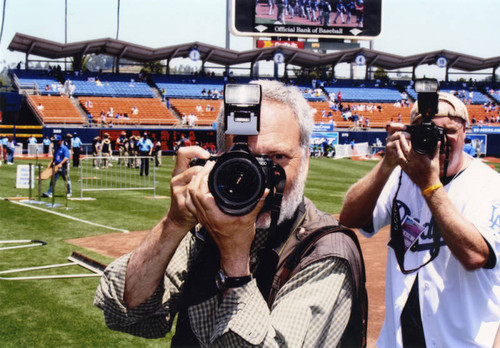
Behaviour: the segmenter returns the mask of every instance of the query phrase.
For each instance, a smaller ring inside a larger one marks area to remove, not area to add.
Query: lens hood
[[[238,216],[245,215],[253,210],[262,196],[267,185],[265,173],[257,159],[248,151],[241,150],[232,150],[220,156],[210,173],[208,182],[210,191],[214,198],[219,208],[226,214]]]

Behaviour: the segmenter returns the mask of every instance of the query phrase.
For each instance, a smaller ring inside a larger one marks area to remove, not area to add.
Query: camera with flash
[[[422,122],[418,125],[411,125],[407,126],[406,131],[411,134],[411,141],[412,147],[417,153],[430,155],[434,154],[436,148],[439,141],[441,141],[441,147],[440,151],[442,152],[444,148],[444,130],[442,127],[436,126],[432,119],[438,112],[439,94],[438,96],[439,84],[437,80],[424,78],[415,80],[415,90],[418,94],[417,102],[418,104],[418,112],[422,118]]]
[[[233,145],[229,151],[219,156],[213,156],[211,160],[217,160],[209,175],[208,181],[209,189],[221,211],[227,214],[238,216],[245,215],[253,210],[263,195],[266,188],[270,188],[263,210],[270,210],[276,203],[276,196],[280,201],[286,175],[282,167],[275,163],[266,155],[261,154],[253,155],[248,145],[248,136],[258,135],[260,130],[260,115],[262,95],[261,86],[257,84],[226,84],[224,88],[224,134],[233,136]]]

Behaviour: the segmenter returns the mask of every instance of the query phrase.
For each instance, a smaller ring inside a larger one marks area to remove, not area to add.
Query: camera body
[[[435,152],[438,142],[441,141],[441,152],[444,148],[444,128],[435,125],[432,119],[438,112],[439,95],[438,94],[439,85],[437,79],[417,79],[415,85],[415,89],[418,94],[418,113],[421,114],[422,120],[421,124],[417,125],[411,125],[407,126],[406,130],[411,136],[411,142],[413,150],[420,154],[426,154],[431,155]]]
[[[419,125],[411,125],[407,126],[406,131],[411,134],[411,142],[413,150],[416,152],[423,155],[427,154],[429,155],[433,155],[437,146],[437,145],[440,140],[443,147],[444,143],[444,129],[441,127],[435,125],[431,120],[430,122],[423,122]]]
[[[245,215],[253,210],[263,195],[266,188],[270,188],[263,210],[269,210],[275,205],[278,199],[280,204],[286,176],[282,167],[276,164],[266,155],[253,155],[248,145],[248,135],[258,135],[260,130],[260,113],[262,94],[260,84],[226,84],[224,90],[224,102],[225,134],[234,135],[233,145],[229,151],[219,156],[212,157],[216,162],[209,175],[208,181],[209,189],[221,211],[227,214],[237,216]]]

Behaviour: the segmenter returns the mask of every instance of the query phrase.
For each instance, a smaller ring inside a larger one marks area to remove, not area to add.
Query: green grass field
[[[101,311],[91,305],[99,277],[88,278],[32,280],[0,280],[0,334],[2,347],[102,347],[165,346],[169,339],[147,340],[109,330],[105,325]],[[48,243],[44,246],[0,251],[0,271],[28,267],[64,263],[74,250],[106,264],[113,260],[65,241],[71,239],[117,232],[15,204],[6,200],[0,200],[0,240],[42,240]],[[55,201],[60,207],[47,209],[63,214],[108,226],[132,231],[149,229],[163,216],[169,205],[169,199],[145,199],[152,191],[120,191],[89,192],[84,195],[97,199],[88,201],[72,200],[67,201],[62,195],[64,187],[61,178],[57,184]],[[348,187],[372,166],[374,162],[356,162],[348,160],[312,159],[306,193],[321,209],[335,214],[340,211],[343,196]],[[29,189],[16,189],[16,166],[3,165],[0,169],[0,197],[29,197]],[[157,168],[157,196],[169,196],[169,182],[174,162],[168,157],[164,157],[164,166]],[[0,275],[4,277],[83,273],[91,273],[78,266]],[[77,171],[72,171],[73,196],[79,197],[79,180]],[[42,192],[46,191],[49,183],[45,180],[42,184]],[[28,164],[28,160],[16,160],[16,164]],[[32,194],[36,197],[38,191],[36,187]],[[42,198],[47,202],[51,202],[50,198]],[[1,248],[12,244],[0,244]]]
[[[92,305],[94,294],[99,278],[87,278],[35,280],[0,280],[0,347],[132,347],[167,346],[170,339],[148,340],[112,331],[105,326],[102,313]],[[117,232],[108,229],[74,221],[66,218],[16,204],[2,199],[0,203],[0,240],[42,240],[48,242],[46,246],[8,250],[0,250],[0,271],[28,267],[65,263],[72,251],[77,251],[106,264],[113,260],[65,241],[71,239]],[[91,192],[84,194],[96,200],[69,200],[67,208],[65,198],[57,193],[64,191],[62,179],[57,183],[55,203],[61,203],[60,207],[48,209],[55,212],[112,227],[132,231],[149,229],[163,216],[169,205],[169,199],[146,199],[151,191]],[[314,201],[319,208],[330,213],[338,213],[341,208],[343,197],[348,187],[375,165],[375,161],[362,161],[322,159],[312,159],[305,194]],[[27,197],[29,190],[16,188],[16,166],[3,165],[0,169],[0,197]],[[158,181],[156,195],[169,197],[169,184],[173,163],[170,157],[164,157],[164,165],[158,169],[156,177]],[[91,273],[78,266],[3,275],[2,276],[20,276],[84,273]],[[79,196],[79,175],[74,171],[72,177],[74,196]],[[47,190],[49,182],[44,181],[42,192]],[[28,160],[16,160],[16,164],[27,164]],[[10,246],[1,243],[0,247]],[[52,201],[44,197],[45,202]]]

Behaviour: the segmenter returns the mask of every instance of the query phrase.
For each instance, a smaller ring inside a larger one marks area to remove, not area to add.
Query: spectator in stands
[[[406,91],[402,91],[401,94],[401,100],[405,101],[408,100],[408,93],[407,95]]]
[[[132,106],[131,110],[131,114],[134,115],[138,115],[139,111],[137,107],[135,106],[136,105]]]
[[[104,133],[103,138],[103,140],[101,146],[101,156],[103,157],[102,162],[102,168],[106,169],[111,166],[110,161],[110,160],[112,156],[112,146],[111,142],[110,135],[109,133]]]
[[[459,99],[448,93],[439,93],[438,112],[431,121],[445,130],[444,151],[438,148],[431,154],[418,154],[412,146],[410,133],[405,132],[406,125],[392,124],[389,128],[385,155],[373,170],[348,190],[339,219],[345,225],[359,228],[360,232],[369,237],[387,225],[391,225],[386,274],[386,319],[377,343],[378,347],[471,347],[492,347],[495,333],[500,324],[500,223],[498,199],[500,195],[500,175],[479,160],[475,160],[463,152],[468,116],[467,108]],[[422,119],[416,102],[411,111],[411,124],[419,124]]]
[[[103,126],[104,128],[107,124],[107,118],[105,113],[103,112],[101,112],[100,119],[102,128]]]
[[[147,177],[149,174],[149,166],[150,158],[148,157],[152,156],[152,151],[153,153],[154,146],[152,142],[149,138],[148,133],[145,132],[143,137],[140,138],[137,145],[138,145],[139,151],[141,157],[140,172],[140,176],[143,176],[144,173]]]
[[[50,150],[50,146],[52,143],[52,142],[47,135],[45,137],[42,142],[43,144],[43,151],[44,155],[48,155],[48,154]]]
[[[91,100],[86,100],[85,105],[86,108],[93,108],[93,104]]]
[[[77,133],[78,132],[73,132],[73,137],[71,143],[72,149],[73,155],[72,153],[73,159],[73,167],[78,168],[79,166],[80,161],[80,157],[82,150],[83,143],[82,142]]]
[[[88,112],[87,117],[88,126],[92,126],[93,120],[93,114],[90,112]]]
[[[39,103],[37,107],[38,110],[43,111],[44,109],[44,105],[43,107],[42,103]]]
[[[57,91],[60,95],[64,95],[65,91],[64,93],[64,85],[60,82],[58,82],[57,87]]]
[[[98,136],[97,136],[93,139],[92,146],[92,154],[94,158],[93,163],[93,168],[95,169],[99,169],[100,167],[100,160],[96,158],[99,157],[100,157],[101,151],[101,138]]]
[[[51,197],[55,186],[59,177],[62,176],[66,184],[66,193],[67,197],[71,197],[72,194],[71,189],[71,182],[69,174],[69,166],[70,152],[68,147],[64,143],[63,137],[59,134],[54,135],[54,152],[53,157],[48,166],[48,168],[53,168],[54,175],[50,183],[49,188],[47,192],[43,194],[43,197]]]
[[[203,110],[201,104],[198,103],[196,107],[196,111],[199,113],[201,113]]]
[[[188,122],[188,126],[190,127],[194,127],[196,125],[196,121],[198,121],[198,117],[195,115],[191,113],[192,114],[188,115],[187,122]]]

